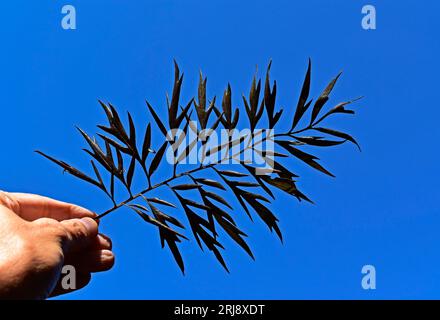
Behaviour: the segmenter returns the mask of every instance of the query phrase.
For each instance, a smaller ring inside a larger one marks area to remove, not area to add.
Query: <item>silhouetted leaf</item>
[[[176,61],[174,61],[175,71],[175,75],[174,84],[171,101],[169,109],[169,124],[170,128],[177,128],[176,122],[179,103],[180,94],[181,86],[183,79],[183,75],[184,74],[180,75],[180,71]]]
[[[215,200],[221,203],[231,209],[232,209],[232,206],[223,198],[219,195],[215,193],[214,193],[204,190],[204,192],[205,196]]]
[[[129,148],[123,146],[119,143],[113,139],[104,135],[100,134],[97,135],[103,139],[103,140],[111,145],[122,152],[126,154],[131,154],[130,149],[127,149]]]
[[[184,228],[183,224],[178,220],[177,219],[166,214],[162,211],[152,204],[150,203],[154,201],[149,200],[151,199],[146,199],[145,197],[145,199],[150,207],[151,210],[154,215],[158,220],[163,221],[161,220],[167,221],[181,228]],[[164,203],[158,202],[162,204]]]
[[[244,195],[246,202],[250,204],[254,210],[260,217],[269,228],[272,232],[273,228],[276,232],[281,241],[283,240],[281,232],[277,223],[279,221],[278,220],[272,212],[265,206],[259,202],[253,197],[248,194]]]
[[[91,164],[92,166],[96,176],[99,182],[103,188],[105,188],[103,180],[100,173],[93,160],[91,160]]]
[[[261,186],[257,183],[254,183],[245,181],[232,181],[232,182],[235,186],[244,187],[258,187]]]
[[[215,187],[220,189],[225,190],[224,186],[220,183],[216,181],[211,179],[197,178],[198,179],[194,179],[199,183],[201,183],[210,186]]]
[[[182,184],[178,185],[172,186],[172,189],[177,190],[187,190],[196,189],[200,187],[200,185],[196,184]]]
[[[328,100],[329,99],[329,95],[334,87],[338,79],[342,73],[339,73],[327,86],[319,97],[316,101],[312,111],[311,119],[310,123],[313,123],[316,118],[324,105]]]
[[[319,127],[315,127],[314,130],[316,130],[320,132],[328,134],[344,139],[351,141],[353,143],[361,150],[360,146],[359,145],[355,139],[351,136],[345,133],[331,129]]]
[[[325,147],[329,146],[333,146],[341,144],[345,142],[346,140],[339,141],[335,141],[322,139],[322,137],[306,137],[292,136],[296,139],[301,142],[305,143],[309,145]]]
[[[101,186],[99,182],[93,179],[87,175],[83,173],[77,169],[66,163],[62,161],[60,161],[50,156],[49,156],[44,153],[40,151],[35,152],[39,154],[46,158],[55,163],[61,167],[67,172],[74,176],[101,188]]]
[[[129,204],[128,207],[133,208],[131,209],[135,208],[139,210],[141,210],[147,212],[149,211],[146,207],[138,204]]]
[[[150,123],[148,123],[145,134],[144,139],[142,150],[142,162],[145,162],[149,153],[153,151],[150,149],[151,145],[151,127]]]
[[[153,202],[175,208],[176,206],[173,204],[169,202],[162,199],[160,199],[156,197],[152,198],[148,198],[146,199],[150,202]]]
[[[227,170],[219,170],[219,174],[220,173],[225,176],[236,177],[245,177],[249,176],[247,174],[235,171]]]
[[[129,121],[129,126],[130,130],[129,141],[131,146],[136,150],[136,131],[134,123],[131,115],[130,112],[127,112],[128,117]]]
[[[148,108],[154,119],[159,128],[165,137],[167,137],[167,130],[163,124],[159,117],[154,110],[154,108],[147,102],[146,101]]]
[[[127,182],[127,186],[130,190],[131,186],[133,177],[135,169],[136,159],[133,157],[132,157],[127,174],[126,180]]]
[[[283,178],[271,178],[266,176],[263,179],[270,184],[286,192],[295,196],[301,201],[301,199],[303,199],[311,203],[313,203],[310,199],[297,189],[297,188],[294,181],[289,179]]]
[[[276,140],[276,142],[284,148],[290,153],[307,164],[315,169],[324,173],[330,176],[334,177],[334,175],[327,170],[314,160],[319,160],[318,158],[314,156],[304,152],[290,145],[288,142],[284,141]]]
[[[291,129],[292,130],[294,129],[303,115],[307,109],[307,107],[306,103],[308,99],[310,90],[311,72],[311,60],[309,59],[307,71],[301,91],[298,103],[296,109]]]
[[[164,142],[160,148],[155,155],[151,163],[149,170],[149,174],[150,176],[155,172],[159,165],[162,159],[166,149],[168,142]]]
[[[363,98],[364,97],[358,97],[358,98],[348,101],[340,103],[331,109],[317,120],[314,122],[314,126],[315,126],[321,122],[329,116],[333,114],[336,114],[340,113],[345,114],[353,114],[355,113],[353,110],[345,109],[345,106],[357,101]]]
[[[222,107],[227,123],[231,123],[231,119],[232,115],[231,109],[232,105],[231,100],[231,88],[229,82],[227,88],[224,92],[222,103]],[[226,124],[225,127],[228,127]]]

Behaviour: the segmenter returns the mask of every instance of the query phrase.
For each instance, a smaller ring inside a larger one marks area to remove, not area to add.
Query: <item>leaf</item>
[[[113,117],[113,122],[112,120],[113,127],[117,130],[121,137],[125,142],[129,140],[128,136],[121,121],[117,111],[115,107],[111,104],[109,102],[109,106],[111,110]]]
[[[181,228],[184,228],[183,224],[178,220],[177,219],[166,214],[160,210],[155,206],[152,204],[151,203],[149,199],[144,198],[147,202],[152,212],[157,219],[161,221],[164,220],[169,222]]]
[[[198,139],[196,137],[185,149],[179,156],[177,159],[177,163],[179,163],[188,157],[193,149],[197,144],[198,143]]]
[[[104,135],[100,134],[97,135],[103,139],[103,140],[111,145],[122,152],[126,154],[131,154],[131,153],[130,149],[123,146],[113,139]]]
[[[66,163],[62,161],[56,159],[50,156],[49,156],[42,152],[37,150],[35,152],[55,163],[61,167],[70,174],[78,178],[94,185],[101,188],[101,187],[100,183],[77,169]]]
[[[106,114],[109,124],[112,125],[113,119],[113,115],[109,107],[104,103],[100,100],[98,100],[98,101]]]
[[[222,107],[224,115],[225,115],[226,121],[228,125],[224,125],[229,129],[232,129],[228,126],[231,122],[231,115],[232,117],[231,108],[231,104],[232,106],[231,99],[231,88],[229,82],[227,88],[224,92],[222,103]]]
[[[210,192],[205,190],[203,190],[205,196],[215,200],[221,203],[231,209],[232,209],[232,206],[223,198],[219,195],[215,193]]]
[[[345,139],[352,142],[353,143],[361,150],[360,146],[354,138],[348,134],[338,131],[331,129],[319,127],[312,128],[317,131],[335,136],[340,138]]]
[[[243,190],[239,189],[233,182],[233,181],[228,180],[227,178],[220,173],[221,172],[214,167],[213,166],[214,172],[215,170],[232,191],[239,202],[243,209],[251,220],[252,220],[252,216],[250,214],[249,210],[243,200],[242,197]]]
[[[245,181],[232,181],[232,182],[235,186],[246,187],[258,187],[261,186],[257,183],[254,183]]]
[[[318,158],[314,156],[304,152],[290,145],[288,142],[284,141],[276,140],[275,142],[282,146],[287,151],[296,157],[315,169],[324,173],[330,176],[334,177],[334,175],[327,170],[314,160],[319,160]]]
[[[78,130],[84,138],[93,151],[93,153],[88,153],[93,157],[100,163],[109,171],[112,169],[111,164],[106,157],[106,156],[94,139],[93,139],[82,130],[81,128],[77,127]]]
[[[329,95],[333,89],[336,83],[340,76],[341,76],[342,72],[341,72],[330,82],[316,101],[312,111],[310,124],[311,123],[313,123],[316,118],[324,105],[328,100],[329,99]]]
[[[210,210],[208,209],[210,208],[205,205],[197,202],[190,199],[183,199],[183,203],[188,206],[191,206],[199,209],[206,210]]]
[[[197,116],[202,129],[205,129],[206,127],[207,122],[208,114],[206,111],[206,86],[207,78],[203,78],[203,76],[201,72],[200,73],[198,89],[198,104],[195,104],[196,108]],[[215,96],[214,99],[215,101]]]
[[[308,99],[310,90],[311,70],[311,61],[309,58],[308,66],[306,74],[298,102],[292,124],[291,130],[293,130],[296,126],[303,115],[307,108],[306,106],[306,102]]]
[[[91,163],[96,176],[99,182],[100,186],[100,187],[104,192],[108,193],[106,187],[104,183],[101,175],[93,160],[91,160]]]
[[[240,161],[241,165],[251,174],[258,183],[261,188],[263,188],[267,194],[273,198],[275,198],[272,192],[271,191],[264,183],[261,179],[260,174],[257,173],[256,168],[246,164],[245,163],[244,161]]]
[[[151,127],[150,123],[148,123],[145,134],[144,139],[142,150],[142,161],[144,164],[147,158],[147,157],[151,150],[150,148],[151,146]]]
[[[146,199],[150,202],[152,202],[164,205],[171,207],[176,207],[175,205],[169,202],[159,198],[155,197],[153,198],[148,198]]]
[[[172,97],[169,109],[169,124],[171,129],[175,128],[177,127],[176,122],[178,109],[180,94],[181,86],[183,79],[183,75],[184,74],[180,75],[180,71],[176,61],[174,61],[175,71],[175,76]]]
[[[124,168],[124,163],[122,155],[120,151],[118,150],[116,150],[118,165],[117,172],[120,178],[125,181],[123,176]]]
[[[279,221],[278,220],[274,214],[266,207],[255,199],[254,197],[249,194],[245,194],[244,196],[246,201],[247,202],[252,206],[254,210],[260,217],[263,221],[269,228],[272,232],[273,228],[276,232],[281,241],[283,240],[282,234],[277,223]]]
[[[314,123],[315,126],[321,122],[330,115],[333,114],[341,113],[346,114],[352,114],[356,113],[352,110],[345,109],[345,106],[353,103],[363,98],[364,97],[358,97],[358,98],[348,101],[340,103],[331,109],[321,117]]]
[[[236,177],[246,177],[249,175],[240,172],[228,170],[219,170],[219,173],[225,176]]]
[[[182,184],[173,186],[172,185],[172,189],[175,190],[188,190],[200,188],[200,185],[196,184]]]
[[[205,155],[207,156],[212,155],[220,151],[226,147],[231,148],[236,145],[241,143],[246,139],[247,135],[247,134],[245,135],[240,137],[229,142],[224,143],[220,145],[218,145],[208,150]]]
[[[159,117],[156,113],[151,105],[146,101],[148,108],[154,119],[159,128],[165,137],[167,137],[167,131],[165,127]]]
[[[181,114],[177,117],[175,126],[176,128],[180,126],[184,118],[186,118],[188,112],[191,106],[194,101],[194,98],[192,98],[186,106],[187,107],[183,108]],[[190,114],[191,116],[192,112],[192,110]]]
[[[216,181],[211,179],[197,178],[198,179],[194,179],[199,183],[200,183],[217,188],[224,190],[225,190],[224,186],[220,183]]]
[[[147,212],[149,211],[146,207],[138,204],[129,204],[128,207],[133,208],[134,208]]]
[[[132,157],[127,174],[126,180],[127,182],[127,186],[129,190],[131,187],[133,177],[135,169],[136,160],[135,157]]]
[[[113,136],[118,139],[118,140],[123,141],[123,138],[119,133],[114,127],[109,127],[111,128],[101,125],[97,125],[97,127],[106,133],[107,133]]]
[[[155,172],[159,165],[162,159],[166,149],[168,142],[164,142],[160,148],[155,155],[151,163],[149,170],[149,174],[151,177],[154,172]]]
[[[114,177],[115,177],[114,173],[111,173],[110,191],[110,194],[113,201],[115,197],[115,185],[114,181],[115,183]]]
[[[176,244],[176,242],[168,239],[166,239],[168,245],[173,255],[175,260],[184,275],[185,269],[184,262]]]
[[[132,148],[137,152],[136,141],[136,131],[134,123],[131,115],[130,112],[127,112],[128,117],[129,121],[129,126],[130,132],[129,141]]]
[[[296,196],[299,200],[303,199],[311,203],[313,203],[310,199],[297,189],[297,188],[294,181],[289,179],[283,178],[273,178],[266,176],[263,179],[270,184],[289,194]]]
[[[212,250],[217,259],[223,267],[229,274],[230,272],[223,258],[218,249],[214,247]]]
[[[147,222],[157,226],[164,230],[169,232],[177,236],[179,236],[185,239],[189,239],[187,237],[173,229],[163,223],[139,210],[135,208],[129,207],[133,210]]]
[[[338,145],[344,143],[346,140],[339,141],[325,140],[320,137],[304,137],[292,136],[296,139],[301,142],[308,144],[308,145],[317,146],[323,147],[332,146]]]
[[[273,88],[271,91],[270,82],[270,70],[272,61],[270,61],[267,69],[265,82],[264,95],[264,103],[267,115],[269,122],[269,128],[273,128],[280,118],[282,113],[282,110],[278,111],[274,116],[275,103],[276,99],[277,85],[275,80],[273,84]]]
[[[222,219],[216,215],[213,216],[217,219],[216,220],[220,225],[235,242],[242,247],[253,260],[255,260],[255,258],[251,250],[247,244],[242,237],[243,236],[248,236],[244,233],[234,225],[228,221],[224,219]]]

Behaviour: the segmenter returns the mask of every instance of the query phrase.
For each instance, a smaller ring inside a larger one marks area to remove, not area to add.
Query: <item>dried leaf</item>
[[[154,108],[146,101],[148,108],[154,119],[159,128],[165,137],[167,137],[167,130],[160,119],[160,118],[156,113],[154,110]]]
[[[292,130],[294,129],[305,112],[307,108],[306,106],[306,102],[308,99],[310,90],[311,72],[311,60],[309,59],[307,71],[301,91],[298,103],[296,109],[291,129]]]
[[[220,183],[214,180],[210,179],[200,178],[196,178],[198,179],[194,179],[199,183],[201,183],[210,186],[215,187],[220,189],[225,190],[224,186]]]
[[[339,73],[327,86],[319,97],[316,101],[312,111],[310,124],[311,123],[313,123],[316,118],[324,105],[328,100],[329,99],[329,95],[333,89],[337,81],[342,73]]]
[[[148,123],[145,134],[144,139],[142,150],[142,161],[144,164],[146,160],[148,155],[152,150],[150,149],[151,145],[151,127],[150,123]]]
[[[61,167],[66,171],[72,175],[80,179],[92,184],[101,188],[101,187],[100,183],[77,169],[64,162],[47,155],[44,153],[40,151],[34,151],[37,153],[48,159]]]
[[[153,198],[148,198],[146,199],[150,202],[152,202],[164,205],[171,207],[176,207],[175,205],[169,202],[159,198],[155,197]]]
[[[127,186],[129,190],[131,187],[132,182],[134,174],[136,161],[135,157],[132,157],[127,174],[126,180],[127,182]]]
[[[360,146],[354,138],[348,134],[338,131],[331,129],[319,127],[315,127],[314,130],[324,133],[332,135],[340,138],[345,139],[352,142],[353,143],[361,150]]]
[[[156,170],[158,167],[161,161],[166,150],[166,149],[168,142],[164,142],[160,148],[155,155],[153,159],[149,168],[149,175],[152,176],[152,175]]]
[[[276,142],[294,156],[306,163],[310,166],[317,170],[322,172],[330,176],[334,177],[334,175],[327,170],[314,160],[319,160],[318,158],[314,156],[304,152],[290,145],[288,142],[284,141],[276,140]]]
[[[172,189],[175,190],[187,190],[196,189],[200,187],[200,185],[196,184],[182,184],[178,185],[172,186]]]

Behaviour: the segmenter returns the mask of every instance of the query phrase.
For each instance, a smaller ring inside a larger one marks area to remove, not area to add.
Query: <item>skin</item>
[[[98,233],[98,224],[93,218],[95,214],[84,208],[71,204],[36,195],[15,193],[0,192],[0,299],[42,299],[70,292],[63,289],[61,285],[62,269],[63,265],[71,265],[75,267],[76,273],[76,290],[83,288],[90,282],[92,273],[109,270],[114,265],[114,256],[111,250],[112,246],[110,239],[106,236]]]

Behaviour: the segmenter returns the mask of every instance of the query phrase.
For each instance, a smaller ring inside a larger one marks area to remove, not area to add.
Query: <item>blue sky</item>
[[[297,163],[297,170],[301,175],[300,186],[317,204],[301,204],[281,193],[272,207],[279,217],[285,239],[283,244],[260,222],[250,223],[241,212],[236,212],[237,219],[250,237],[249,242],[256,256],[255,263],[230,241],[226,241],[226,258],[232,274],[225,273],[210,254],[200,252],[193,240],[182,246],[187,268],[186,276],[182,276],[168,251],[160,248],[156,230],[126,210],[115,212],[100,223],[103,231],[112,237],[117,260],[113,270],[95,276],[88,288],[64,297],[71,299],[107,298],[156,299],[299,299],[318,298],[329,299],[440,298],[439,197],[438,107],[439,39],[438,1],[187,1],[66,1],[3,1],[0,7],[2,49],[0,53],[1,133],[4,143],[0,164],[0,189],[36,193],[76,203],[97,211],[106,210],[110,204],[100,192],[62,173],[32,151],[41,149],[83,168],[88,167],[88,161],[81,149],[84,145],[73,126],[78,125],[93,133],[95,124],[105,121],[96,98],[112,102],[122,111],[131,110],[141,127],[147,118],[144,99],[148,98],[159,110],[164,107],[165,92],[171,90],[174,57],[185,74],[183,96],[188,99],[195,93],[199,69],[208,76],[208,92],[219,95],[230,80],[238,104],[238,94],[249,90],[251,78],[258,63],[260,76],[269,60],[273,59],[272,78],[278,80],[278,104],[294,110],[309,56],[313,60],[312,95],[317,96],[330,79],[342,69],[344,74],[334,91],[331,104],[362,95],[364,99],[356,104],[356,117],[338,117],[329,122],[336,128],[352,133],[362,145],[362,153],[349,144],[316,152],[337,178],[332,179]],[[77,30],[63,30],[60,26],[61,6],[73,4],[77,11]],[[366,4],[374,4],[377,11],[377,29],[368,31],[361,29],[361,7]],[[375,265],[377,274],[377,290],[364,291],[361,286],[361,267],[367,264]]]

